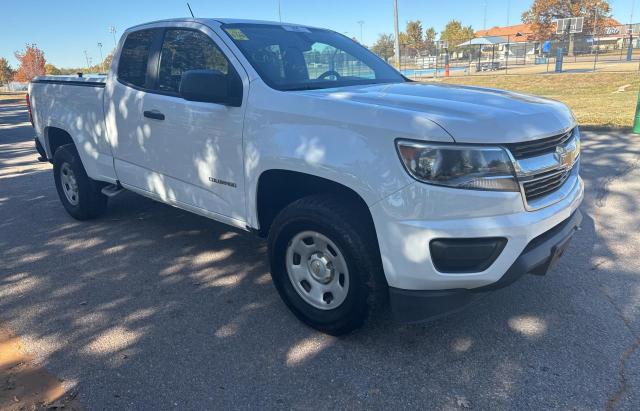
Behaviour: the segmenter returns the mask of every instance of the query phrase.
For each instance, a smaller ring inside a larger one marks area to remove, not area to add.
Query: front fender
[[[246,117],[244,137],[244,145],[247,210],[248,222],[254,228],[258,228],[257,207],[257,187],[260,176],[264,171],[276,169],[305,173],[333,181],[352,189],[370,206],[412,182],[399,160],[395,147],[395,138],[415,138],[415,130],[402,131],[402,125],[418,125],[414,114],[398,110],[381,109],[364,104],[335,100],[323,100],[300,94],[275,91],[263,85],[252,85]],[[427,124],[421,132],[430,133],[431,141],[451,141],[450,136],[437,126]]]

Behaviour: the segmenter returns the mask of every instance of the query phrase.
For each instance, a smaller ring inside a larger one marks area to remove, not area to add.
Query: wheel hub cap
[[[61,165],[60,172],[60,176],[62,188],[65,195],[69,203],[75,206],[79,204],[79,189],[77,181],[74,173],[70,165],[66,162]]]
[[[318,309],[327,310],[336,308],[342,304],[347,297],[349,286],[349,273],[345,258],[336,244],[323,234],[313,231],[305,231],[294,236],[288,246],[286,254],[286,265],[289,278],[293,287],[300,297],[307,303]]]
[[[330,282],[333,276],[333,269],[332,264],[329,260],[327,256],[322,253],[316,253],[311,256],[308,261],[309,269],[312,276],[317,281],[325,284]]]

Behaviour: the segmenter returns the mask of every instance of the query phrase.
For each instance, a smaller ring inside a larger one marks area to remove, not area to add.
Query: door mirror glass
[[[240,106],[242,98],[242,85],[240,79],[232,74],[224,74],[215,70],[188,70],[182,74],[180,83],[179,92],[181,97],[187,100],[223,104],[233,106]]]

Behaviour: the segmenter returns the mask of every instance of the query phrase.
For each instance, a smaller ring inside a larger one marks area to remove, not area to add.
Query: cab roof
[[[147,22],[130,27],[128,30],[142,26],[151,24],[177,22],[192,22],[209,25],[213,22],[221,24],[257,24],[281,26],[281,25],[313,28],[315,27],[292,23],[261,20],[238,19],[230,18],[195,18],[185,17],[183,18],[179,18],[165,19]]]

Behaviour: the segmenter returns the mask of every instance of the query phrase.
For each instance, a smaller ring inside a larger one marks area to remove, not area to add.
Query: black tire
[[[68,213],[74,218],[80,220],[86,220],[98,217],[106,211],[108,197],[101,193],[101,189],[105,185],[88,177],[75,147],[71,144],[60,146],[56,151],[53,158],[53,169],[55,185],[61,202]],[[73,174],[77,185],[77,197],[76,204],[72,204],[67,197],[63,188],[63,184],[61,171],[66,163]]]
[[[315,195],[297,200],[282,210],[274,220],[270,229],[268,243],[272,279],[282,299],[292,312],[304,323],[327,334],[340,335],[348,333],[362,326],[373,310],[381,306],[386,299],[387,289],[382,271],[377,242],[370,218],[354,202],[323,195]],[[292,239],[299,233],[310,230],[318,232],[332,241],[341,251],[348,267],[349,287],[343,302],[335,308],[328,310],[319,309],[304,300],[295,289],[288,275],[286,259],[287,249]]]

